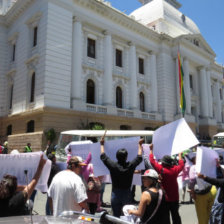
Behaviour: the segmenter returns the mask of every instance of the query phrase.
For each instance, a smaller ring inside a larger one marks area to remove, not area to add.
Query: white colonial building
[[[220,130],[224,130],[223,108],[222,67],[215,62],[215,53],[200,33],[199,29],[193,21],[178,10],[181,5],[175,0],[139,0],[144,4],[129,15],[125,14],[114,8],[109,3],[102,0],[0,0],[0,133],[2,140],[8,137],[9,147],[22,149],[26,142],[30,141],[34,148],[43,147],[44,139],[44,131],[53,128],[58,132],[64,130],[80,128],[83,123],[95,124],[99,123],[108,129],[152,129],[181,117],[179,106],[179,96],[177,54],[179,49],[183,61],[184,77],[184,85],[187,105],[185,118],[194,132],[204,137],[211,136]]]

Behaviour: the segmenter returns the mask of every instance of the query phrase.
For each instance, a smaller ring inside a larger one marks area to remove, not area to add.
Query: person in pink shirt
[[[83,162],[88,165],[84,167],[83,167],[82,171],[82,175],[84,179],[86,182],[87,184],[89,176],[89,175],[93,173],[93,167],[90,163],[92,159],[92,157],[91,152],[89,152],[87,157],[85,161]]]
[[[67,162],[67,165],[70,160],[72,156],[71,149],[69,146],[67,155],[67,159],[66,164]]]
[[[185,162],[184,167],[182,171],[179,175],[181,179],[182,185],[182,199],[181,203],[183,204],[185,203],[185,199],[186,189],[188,186],[189,182],[189,178],[190,164],[187,162]],[[191,198],[190,196],[190,203],[192,199]]]
[[[180,152],[179,156],[179,160],[178,165],[173,165],[173,159],[169,156],[165,155],[162,159],[162,164],[160,164],[154,159],[153,150],[153,146],[151,143],[150,148],[150,152],[149,159],[151,164],[161,177],[161,184],[166,193],[166,204],[167,208],[171,214],[172,218],[172,223],[175,224],[181,224],[181,218],[179,214],[179,194],[178,187],[177,178],[180,172],[183,170],[184,166],[184,161],[182,160],[182,156]],[[167,223],[169,224],[171,220],[167,220]]]
[[[102,210],[100,206],[101,206],[101,204],[100,197],[101,193],[97,191],[91,191],[87,189],[87,197],[88,195],[87,203],[88,203],[92,214],[96,213],[95,212],[95,211],[99,211],[100,212]],[[85,161],[83,162],[88,165],[82,169],[82,176],[86,183],[88,183],[90,177],[94,176],[93,165],[91,162],[92,158],[91,152],[90,151]]]

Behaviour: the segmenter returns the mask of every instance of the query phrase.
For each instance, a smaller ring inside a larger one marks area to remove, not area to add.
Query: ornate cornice
[[[33,1],[34,3],[34,0],[17,0],[17,1],[10,9],[5,16],[5,22],[7,26],[11,25],[27,8]]]
[[[146,26],[142,24],[125,14],[105,3],[101,1],[97,0],[87,0],[89,1],[83,0],[76,0],[76,3],[83,7],[87,8],[107,18],[112,21],[121,25],[143,36],[148,39],[149,38],[157,42],[160,35]]]

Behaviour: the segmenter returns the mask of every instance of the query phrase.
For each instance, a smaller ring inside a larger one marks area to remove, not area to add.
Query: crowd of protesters
[[[128,153],[126,149],[119,149],[116,154],[117,161],[112,161],[105,152],[104,147],[104,137],[100,142],[100,158],[110,173],[112,183],[111,202],[112,211],[114,216],[119,217],[123,215],[123,206],[133,203],[133,199],[131,191],[132,183],[134,173],[138,173],[135,168],[144,160],[145,170],[141,170],[142,176],[142,193],[138,207],[128,210],[129,215],[133,215],[140,218],[141,223],[167,224],[171,223],[176,224],[182,224],[181,217],[179,213],[179,193],[178,182],[182,189],[182,203],[185,203],[185,195],[186,191],[190,193],[190,202],[194,203],[199,224],[216,223],[224,223],[223,217],[224,189],[224,178],[222,169],[220,165],[222,161],[222,156],[217,162],[217,178],[208,177],[195,171],[195,161],[196,153],[191,152],[182,158],[181,152],[177,159],[167,155],[163,157],[160,161],[156,160],[153,153],[153,144],[149,145],[150,149],[149,157],[143,156],[143,139],[139,139],[136,157],[131,161],[127,161]],[[103,176],[97,178],[94,174],[94,168],[91,162],[92,156],[90,152],[85,160],[78,156],[72,155],[71,148],[68,149],[67,158],[67,169],[62,171],[57,167],[55,153],[55,146],[48,142],[45,152],[48,158],[52,163],[51,170],[48,182],[48,188],[46,206],[46,215],[51,215],[58,216],[64,211],[84,211],[88,213],[94,214],[102,211],[102,195],[104,187]],[[26,186],[18,186],[17,181],[17,177],[6,174],[0,182],[0,217],[28,214],[30,208],[27,205],[26,201],[30,198],[34,201],[35,195],[35,187],[39,179],[46,160],[41,156],[36,172],[30,183]],[[4,142],[0,147],[0,154],[8,154],[8,143]],[[24,147],[24,152],[28,153],[32,152],[31,144],[29,143]]]

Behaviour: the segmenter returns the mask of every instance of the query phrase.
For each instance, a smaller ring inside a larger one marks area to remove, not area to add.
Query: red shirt
[[[171,167],[164,167],[155,160],[153,154],[150,154],[149,156],[150,162],[151,164],[158,173],[158,174],[162,174],[162,186],[165,191],[166,195],[166,201],[179,201],[179,195],[177,179],[178,175],[182,170],[184,167],[184,162],[183,160],[179,160],[179,165],[175,165]],[[162,170],[163,168],[163,172]]]

